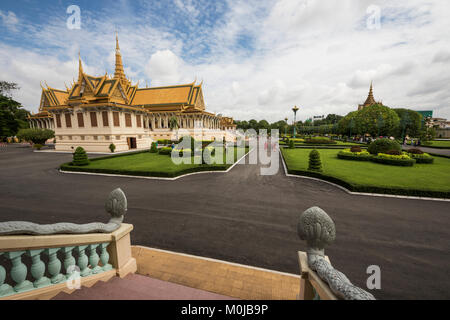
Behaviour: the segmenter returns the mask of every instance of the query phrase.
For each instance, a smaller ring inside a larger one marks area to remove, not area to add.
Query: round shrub
[[[377,155],[380,153],[386,153],[393,150],[401,151],[402,150],[401,146],[397,141],[388,139],[386,138],[382,138],[384,139],[379,139],[374,141],[369,145],[368,150],[370,154]]]
[[[43,146],[42,144],[34,144],[33,147],[34,148],[38,150],[41,150]]]
[[[152,142],[151,144],[150,153],[157,153],[158,151],[157,144],[156,142]]]
[[[295,144],[293,140],[289,140],[289,147],[290,149],[294,149],[295,148]]]
[[[357,146],[352,146],[350,150],[352,153],[357,153],[362,152],[361,147]]]
[[[316,150],[315,149],[311,151],[309,155],[309,165],[308,170],[310,171],[314,171],[321,172],[322,170],[322,166],[320,157],[320,153]]]
[[[115,144],[111,143],[109,146],[109,148],[111,152],[111,153],[115,153],[114,152],[116,148]]]
[[[87,155],[85,151],[82,147],[77,147],[73,155],[73,165],[78,166],[82,166],[87,165],[89,164],[89,160]]]

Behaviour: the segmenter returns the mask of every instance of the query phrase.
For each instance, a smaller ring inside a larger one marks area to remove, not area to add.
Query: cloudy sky
[[[356,109],[358,104],[364,102],[372,79],[376,99],[391,107],[407,107],[417,110],[434,110],[434,116],[450,118],[450,1],[434,0],[278,0],[239,0],[219,1],[205,0],[61,1],[0,0],[0,79],[19,83],[21,90],[13,96],[28,109],[37,112],[40,96],[40,81],[46,81],[49,86],[62,89],[77,76],[79,49],[87,74],[96,75],[114,72],[115,29],[119,32],[120,45],[127,76],[142,86],[171,85],[204,80],[204,93],[208,110],[241,119],[266,119],[272,122],[294,116],[291,110],[294,105],[300,106],[299,118],[303,120],[311,116],[332,113],[344,115]],[[78,5],[81,11],[81,29],[69,29],[67,8],[73,4]]]

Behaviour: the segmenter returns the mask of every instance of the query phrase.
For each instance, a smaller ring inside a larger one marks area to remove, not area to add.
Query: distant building
[[[378,104],[382,105],[382,102],[376,102],[374,98],[373,91],[373,83],[371,83],[369,93],[367,98],[363,105],[361,103],[358,107],[358,111],[359,111],[367,107],[369,107],[373,105]]]

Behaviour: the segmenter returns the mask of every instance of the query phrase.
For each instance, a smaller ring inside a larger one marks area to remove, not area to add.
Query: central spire
[[[80,52],[79,50],[79,75],[78,80],[80,83],[81,85],[81,81],[83,76],[83,70],[81,57]]]
[[[115,70],[114,77],[115,79],[126,80],[126,79],[123,66],[122,59],[120,51],[118,36],[117,31],[116,33],[116,53]]]
[[[373,95],[373,82],[371,82],[369,93],[368,97],[365,103],[364,102],[364,106],[370,106],[376,104],[376,102]]]

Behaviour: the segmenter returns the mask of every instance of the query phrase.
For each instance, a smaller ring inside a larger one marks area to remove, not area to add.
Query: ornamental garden
[[[289,147],[282,148],[281,150],[287,169],[290,174],[317,178],[338,184],[353,192],[389,194],[425,197],[450,198],[450,157],[435,154],[431,155],[416,148],[402,150],[402,146],[396,141],[386,138],[376,140],[367,145],[357,144],[347,148],[342,146],[338,149],[317,145],[309,147],[304,145],[289,143]],[[322,145],[339,146],[339,143],[330,139],[320,138]]]

